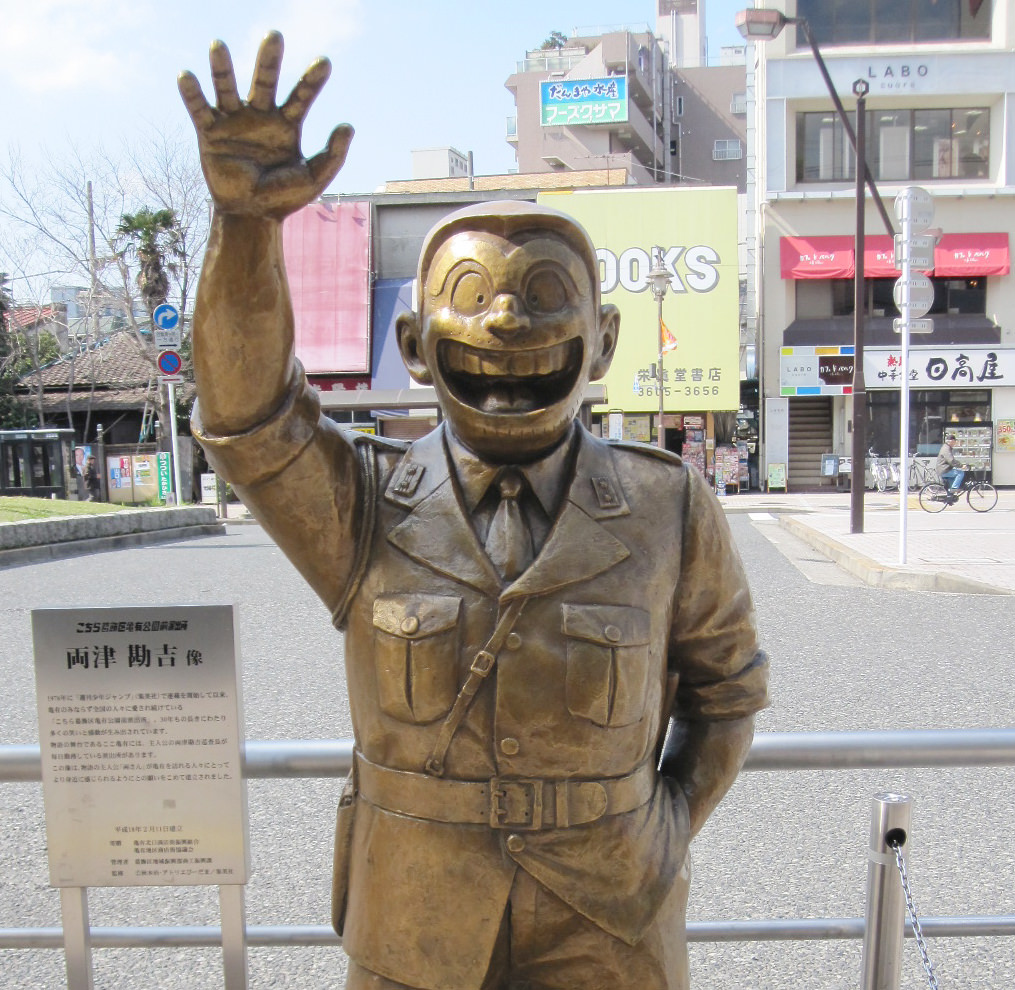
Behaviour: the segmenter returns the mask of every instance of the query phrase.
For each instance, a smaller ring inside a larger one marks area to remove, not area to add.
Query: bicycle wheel
[[[991,484],[984,482],[976,482],[967,490],[967,501],[970,507],[976,511],[981,512],[989,511],[997,504],[998,498],[997,491]]]
[[[877,465],[871,470],[874,478],[875,486],[878,492],[885,492],[887,485],[887,470],[881,465]]]
[[[949,499],[948,491],[942,484],[935,482],[930,482],[922,488],[919,495],[919,500],[921,508],[930,513],[939,513],[947,506]]]

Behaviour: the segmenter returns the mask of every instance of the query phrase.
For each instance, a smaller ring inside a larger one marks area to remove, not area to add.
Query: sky
[[[335,124],[348,121],[357,129],[347,163],[328,191],[350,194],[371,192],[388,180],[411,178],[411,149],[451,146],[464,153],[473,152],[476,174],[500,174],[514,167],[514,154],[505,137],[505,123],[515,107],[504,83],[528,48],[537,48],[552,30],[593,32],[654,25],[655,0],[512,0],[507,4],[459,0],[174,0],[0,0],[0,114],[6,143],[31,160],[38,154],[59,158],[72,146],[84,150],[100,146],[112,151],[133,133],[160,130],[184,142],[194,138],[174,80],[181,69],[194,71],[208,96],[212,95],[207,55],[209,43],[219,37],[230,47],[241,95],[246,95],[256,48],[267,29],[282,31],[286,50],[279,89],[280,102],[312,59],[325,54],[333,63],[333,75],[311,110],[304,128],[303,149],[308,158],[322,147]],[[745,0],[707,0],[706,17],[709,56],[717,58],[722,46],[741,43],[732,21]]]

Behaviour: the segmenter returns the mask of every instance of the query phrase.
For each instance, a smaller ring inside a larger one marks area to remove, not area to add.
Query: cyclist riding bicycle
[[[956,492],[961,488],[965,475],[965,467],[956,461],[953,450],[953,445],[957,439],[954,434],[948,434],[938,453],[936,466],[941,482],[949,489],[950,493]]]

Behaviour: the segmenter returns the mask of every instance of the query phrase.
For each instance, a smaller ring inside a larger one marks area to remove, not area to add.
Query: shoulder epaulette
[[[402,454],[410,445],[411,441],[379,436],[347,428],[351,440],[355,444],[371,446],[380,452],[384,452]]]
[[[670,451],[651,444],[637,441],[617,440],[606,440],[610,447],[622,449],[661,460],[676,466],[683,466],[683,461],[681,456]]]

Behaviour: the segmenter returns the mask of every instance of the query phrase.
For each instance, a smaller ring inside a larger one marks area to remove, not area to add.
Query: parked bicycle
[[[909,489],[913,491],[919,491],[924,485],[938,481],[938,479],[935,471],[927,461],[922,461],[914,457],[910,463],[909,478]]]
[[[875,452],[872,447],[868,452],[871,459],[871,465],[870,472],[876,488],[879,492],[883,492],[899,488],[900,482],[900,472],[898,464],[888,457],[882,457]]]
[[[957,502],[964,492],[968,504],[974,511],[987,512],[997,504],[998,498],[996,489],[982,478],[974,478],[968,475],[959,489],[950,489],[939,482],[931,482],[923,486],[919,495],[920,506],[927,512],[936,513]]]

